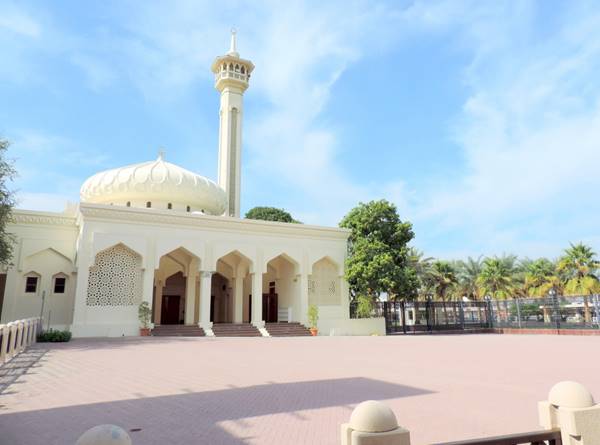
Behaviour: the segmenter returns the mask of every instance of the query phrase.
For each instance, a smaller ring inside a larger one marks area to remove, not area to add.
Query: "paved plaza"
[[[394,409],[400,424],[410,429],[413,444],[419,444],[538,429],[536,401],[545,399],[550,386],[563,379],[579,380],[600,398],[598,337],[504,335],[435,336],[199,339],[185,338],[143,338],[100,340],[75,340],[68,344],[38,345],[0,369],[0,444],[5,445],[73,445],[80,434],[96,424],[114,423],[130,431],[134,445],[203,444],[339,444],[339,425],[348,419],[355,404],[368,399],[384,400]]]

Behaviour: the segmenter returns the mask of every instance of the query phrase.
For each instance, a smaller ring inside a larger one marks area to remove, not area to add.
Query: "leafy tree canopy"
[[[408,242],[412,240],[414,236],[411,223],[401,221],[394,205],[385,200],[380,200],[367,203],[361,203],[347,214],[340,223],[340,227],[352,230],[349,239],[349,253],[346,263],[346,278],[353,296],[366,295],[372,298],[377,298],[380,294],[385,292],[392,298],[412,298],[416,296],[418,285],[418,280],[414,268],[410,267],[410,260]]]
[[[269,221],[273,221],[291,223],[301,223],[294,219],[289,212],[285,211],[284,209],[280,209],[272,207],[263,206],[259,206],[251,209],[245,214],[245,218],[249,219]]]
[[[6,226],[10,218],[11,212],[15,202],[13,192],[9,189],[8,184],[15,176],[16,172],[11,161],[6,159],[6,154],[9,144],[8,140],[0,139],[0,264],[4,265],[9,264],[12,258],[14,238],[7,230]]]

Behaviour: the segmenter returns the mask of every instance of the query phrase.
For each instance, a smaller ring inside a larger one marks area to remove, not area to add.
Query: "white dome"
[[[86,180],[80,190],[81,202],[121,205],[136,207],[146,207],[187,211],[199,211],[207,214],[220,215],[224,213],[227,201],[226,194],[217,184],[210,180],[173,164],[166,162],[161,154],[156,160],[122,167],[97,173]]]

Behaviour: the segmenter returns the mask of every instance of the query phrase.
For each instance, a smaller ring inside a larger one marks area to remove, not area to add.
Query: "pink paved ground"
[[[536,401],[544,399],[553,383],[567,379],[581,381],[600,399],[600,339],[592,337],[485,335],[458,336],[273,338],[227,339],[159,339],[76,340],[66,345],[39,346],[0,369],[0,445],[74,444],[81,432],[99,423],[115,423],[127,429],[142,429],[131,433],[135,445],[202,444],[339,444],[339,425],[347,420],[355,404],[367,399],[385,400],[394,410],[401,424],[410,430],[413,444],[419,444],[538,429]],[[42,352],[48,351],[32,365]]]

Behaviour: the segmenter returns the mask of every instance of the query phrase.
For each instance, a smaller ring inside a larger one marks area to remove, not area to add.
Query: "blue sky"
[[[527,257],[556,256],[571,242],[584,241],[600,252],[600,80],[600,7],[594,1],[458,1],[324,2],[104,1],[0,1],[0,135],[12,141],[10,155],[17,160],[20,208],[61,211],[66,201],[77,201],[80,183],[99,170],[152,159],[163,146],[168,160],[216,180],[218,100],[209,67],[214,57],[227,51],[230,27],[238,28],[238,51],[257,65],[245,99],[242,205],[244,211],[256,205],[281,206],[306,223],[334,225],[359,201],[385,198],[397,204],[402,217],[414,223],[416,246],[430,255],[451,258],[512,252]]]

